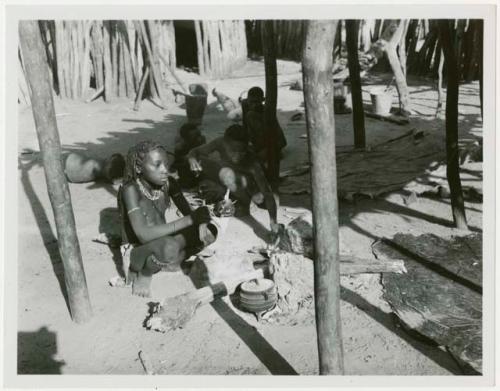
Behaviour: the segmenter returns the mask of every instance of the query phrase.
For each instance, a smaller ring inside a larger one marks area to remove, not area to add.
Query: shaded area
[[[433,340],[438,344],[446,347],[458,361],[463,362],[471,366],[478,372],[482,372],[482,295],[466,286],[438,273],[404,253],[397,250],[382,240],[373,245],[374,254],[379,258],[403,259],[408,272],[404,274],[383,274],[384,296],[397,316],[409,329],[414,330]],[[420,237],[414,240],[422,240]]]
[[[64,269],[58,246],[58,241],[52,230],[50,223],[45,210],[41,202],[34,189],[29,176],[29,170],[33,167],[33,163],[23,163],[19,158],[18,163],[21,173],[21,182],[25,193],[29,200],[36,223],[41,235],[45,249],[49,256],[54,274],[56,276],[60,289],[65,301],[68,313],[70,313],[68,294],[64,278]]]
[[[18,332],[17,373],[20,374],[61,374],[61,368],[65,365],[64,361],[55,360],[54,357],[57,353],[57,340],[56,333],[49,331],[45,326],[34,332]]]
[[[197,46],[194,24],[193,20],[175,20],[174,23],[175,39],[177,67],[194,68],[198,69]],[[204,48],[200,48],[201,51]]]
[[[121,229],[121,221],[118,208],[109,207],[101,210],[99,214],[99,232],[100,234],[98,238],[93,240],[107,245],[112,255],[112,258],[119,276],[125,277],[125,272],[123,269],[123,262],[122,255],[120,251],[120,245],[122,244]]]

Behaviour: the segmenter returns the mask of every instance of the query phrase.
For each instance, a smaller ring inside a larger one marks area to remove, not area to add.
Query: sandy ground
[[[293,374],[310,375],[318,373],[316,334],[313,316],[294,325],[257,322],[254,316],[235,309],[228,298],[201,308],[185,328],[163,334],[147,330],[143,325],[151,302],[194,289],[192,281],[182,273],[164,273],[156,275],[153,282],[154,299],[146,299],[132,296],[129,288],[110,288],[107,280],[119,270],[120,258],[118,251],[92,240],[105,230],[106,217],[116,212],[116,186],[99,184],[70,184],[71,196],[94,316],[88,324],[78,325],[71,321],[64,295],[65,289],[54,224],[30,108],[19,106],[18,261],[18,373],[109,374],[144,374],[137,352],[144,351],[157,374]],[[428,345],[409,336],[396,323],[384,298],[379,274],[342,277],[342,299],[341,308],[345,369],[347,375],[449,375],[462,373],[445,349]],[[55,101],[59,131],[64,150],[82,150],[93,156],[104,157],[113,152],[124,152],[137,141],[148,138],[160,141],[172,150],[175,132],[185,119],[185,110],[175,104],[163,111],[145,100],[139,112],[132,111],[132,102],[126,99],[118,99],[108,105],[99,100],[89,104],[71,101]],[[418,234],[433,233],[445,237],[461,233],[447,226],[452,220],[449,200],[420,197],[417,202],[407,206],[403,201],[404,192],[395,192],[374,200],[364,199],[340,204],[340,223],[341,251],[366,258],[373,258],[370,246],[376,237],[391,236],[399,232]],[[400,126],[366,118],[368,144],[372,145],[401,135],[414,127],[444,135],[444,121],[434,118],[437,94],[432,82],[424,80],[409,80],[416,115],[408,126]],[[307,161],[307,142],[299,137],[307,131],[303,126],[290,121],[291,115],[302,111],[302,92],[289,90],[290,82],[300,76],[298,63],[279,62],[279,118],[289,143],[283,162],[284,169]],[[219,244],[221,249],[230,247],[243,255],[252,246],[261,244],[269,223],[266,211],[256,210],[253,219],[231,219],[227,230]],[[461,86],[460,105],[460,133],[462,138],[481,137],[482,128],[477,84]],[[229,79],[208,83],[234,98],[253,85],[264,86],[263,65],[251,63]],[[222,134],[229,122],[210,96],[204,119],[204,132],[210,140]],[[351,115],[336,116],[337,144],[347,146],[353,144]],[[469,225],[482,230],[482,204],[466,202]],[[282,207],[310,207],[308,195],[281,197]],[[186,82],[200,80],[197,75],[179,72]],[[378,75],[371,83],[386,83],[387,77]],[[281,207],[279,215],[282,222],[288,222]],[[369,105],[369,95],[364,92],[365,103]]]

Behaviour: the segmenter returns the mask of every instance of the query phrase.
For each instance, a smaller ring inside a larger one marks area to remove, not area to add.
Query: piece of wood
[[[196,38],[197,46],[197,53],[198,65],[199,75],[204,76],[206,72],[205,67],[203,52],[203,43],[201,29],[200,24],[203,22],[196,20],[194,22]]]
[[[349,79],[350,77],[353,115],[354,144],[356,148],[366,148],[366,143],[364,114],[361,85],[359,60],[358,55],[358,44],[357,40],[358,34],[358,22],[355,20],[346,20],[346,43],[348,55]]]
[[[20,43],[26,70],[27,80],[30,87],[32,107],[38,139],[40,147],[49,197],[53,210],[56,226],[59,249],[64,267],[65,280],[71,314],[74,321],[78,323],[87,322],[92,316],[92,312],[75,223],[68,185],[65,179],[62,164],[60,143],[49,76],[44,57],[44,50],[40,35],[40,30],[36,21],[19,21],[19,27]]]
[[[478,40],[477,44],[479,47],[479,58],[478,60],[479,78],[480,93],[479,95],[481,112],[481,116],[483,119],[483,65],[484,47],[483,43],[484,35],[484,21],[480,19],[478,29],[479,29],[478,36]]]
[[[205,75],[210,75],[212,71],[211,69],[211,65],[208,48],[208,25],[209,21],[205,20],[201,21],[200,20],[200,24],[202,32],[203,46],[203,56],[204,60],[203,60],[205,67]]]
[[[160,60],[158,55],[157,42],[157,30],[154,21],[149,20],[145,22],[148,26],[151,37],[151,41],[149,41],[144,22],[138,22],[144,44],[150,64],[150,79],[154,80],[157,92],[162,105],[165,109],[168,105],[167,94],[160,69]]]
[[[166,299],[159,303],[159,308],[155,314],[148,320],[147,324],[148,328],[162,332],[184,327],[195,314],[199,307],[210,303],[217,299],[234,293],[239,285],[243,282],[255,279],[264,278],[264,272],[261,268],[256,270],[248,271],[238,276],[214,283],[208,286]]]
[[[313,215],[315,231],[314,242],[315,253],[314,274],[314,287],[320,375],[344,374],[340,309],[340,275],[338,221],[338,207],[336,174],[335,129],[333,107],[333,81],[331,77],[333,66],[332,52],[338,21],[311,21],[307,24],[302,63],[303,69],[304,98],[307,115],[307,126],[311,166],[311,176]],[[325,165],[325,158],[329,163]]]
[[[438,77],[437,86],[438,96],[436,110],[435,116],[437,119],[442,110],[443,97],[444,93],[443,88],[443,75],[444,55],[442,49],[440,49],[441,51],[437,73],[438,73]]]
[[[113,71],[112,66],[111,51],[110,47],[111,43],[111,26],[110,21],[103,21],[103,52],[104,74],[104,98],[106,102],[110,102],[115,95],[115,90],[113,84]]]
[[[178,77],[177,73],[172,69],[171,68],[168,62],[168,61],[163,55],[159,54],[159,56],[162,61],[165,65],[166,69],[174,79],[175,80],[182,90],[184,94],[189,94],[189,92],[182,80]]]
[[[83,44],[84,46],[82,58],[81,86],[82,90],[81,91],[81,96],[84,97],[87,95],[88,90],[90,86],[90,59],[89,55],[90,53],[91,43],[90,30],[92,26],[92,21],[85,21],[84,28]]]
[[[87,103],[89,103],[93,101],[99,97],[104,93],[104,86],[100,86],[96,91],[90,98],[85,101]]]
[[[103,56],[102,23],[103,22],[95,21],[92,24],[91,32],[92,42],[92,56],[94,68],[94,72],[96,87],[96,89],[104,88],[104,63]]]
[[[145,69],[140,82],[138,91],[137,92],[135,100],[133,109],[134,111],[138,111],[140,107],[142,100],[142,98],[144,91],[147,80],[148,81],[150,70],[149,66],[148,65]]]
[[[449,20],[438,20],[440,36],[442,42],[445,59],[447,66],[447,87],[446,110],[446,145],[447,175],[450,191],[450,195],[453,219],[456,227],[463,230],[468,230],[461,182],[459,174],[458,122],[458,102],[459,92],[458,65],[452,30]]]
[[[395,118],[397,117],[391,115],[387,116],[380,115],[372,112],[366,112],[365,110],[365,116],[376,119],[393,123],[400,125],[407,125],[410,121],[406,118]]]
[[[147,375],[154,375],[154,372],[148,356],[145,352],[139,350],[138,355],[144,370]]]

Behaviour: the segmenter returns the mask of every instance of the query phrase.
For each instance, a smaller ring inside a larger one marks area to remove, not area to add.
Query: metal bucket
[[[373,112],[378,115],[385,116],[389,115],[392,105],[392,95],[390,92],[386,92],[384,87],[373,88],[370,92],[371,100],[372,102]]]

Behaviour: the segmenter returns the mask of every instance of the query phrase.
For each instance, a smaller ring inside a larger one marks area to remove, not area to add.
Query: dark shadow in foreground
[[[61,367],[65,366],[65,361],[58,361],[53,358],[57,352],[57,342],[56,333],[49,331],[45,326],[34,332],[18,332],[17,374],[61,374]]]

